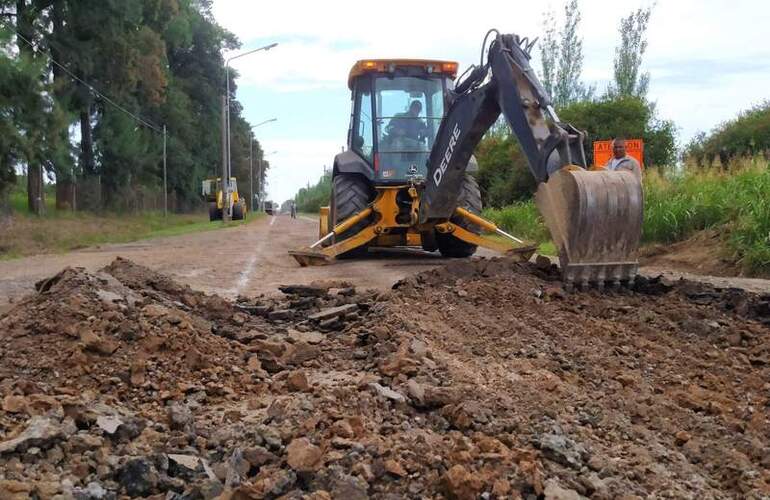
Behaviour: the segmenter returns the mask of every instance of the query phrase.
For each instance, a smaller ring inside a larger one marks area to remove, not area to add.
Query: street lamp
[[[227,59],[225,67],[226,69],[226,126],[227,174],[222,186],[226,188],[226,211],[230,214],[232,209],[231,204],[232,200],[231,193],[230,178],[232,174],[231,161],[231,147],[230,124],[230,90],[229,67],[231,61],[254,53],[260,51],[266,51],[271,49],[278,45],[276,42],[268,45],[241,53]]]
[[[252,136],[250,139],[250,154],[249,158],[250,170],[250,194],[249,209],[254,212],[253,179],[253,147],[254,139]],[[273,119],[266,120],[257,124],[252,127],[252,130],[262,125],[273,122],[277,121],[277,118],[271,118]]]

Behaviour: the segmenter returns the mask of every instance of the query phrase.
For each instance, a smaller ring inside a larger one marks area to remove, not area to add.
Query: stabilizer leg
[[[362,220],[368,217],[373,211],[370,206],[339,224],[329,233],[307,248],[288,251],[302,267],[327,264],[339,255],[366,244],[377,236],[377,233],[374,225],[369,226],[355,235],[340,242],[324,248],[318,248],[324,243],[336,235],[342,234]]]

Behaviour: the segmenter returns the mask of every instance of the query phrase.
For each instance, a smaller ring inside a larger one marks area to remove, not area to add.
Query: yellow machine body
[[[310,247],[289,252],[301,266],[322,265],[331,262],[335,257],[365,245],[372,247],[422,247],[422,235],[434,232],[448,233],[468,243],[513,256],[523,261],[528,260],[536,250],[536,246],[524,244],[516,245],[507,244],[469,231],[451,222],[418,224],[418,217],[420,201],[418,191],[414,186],[403,185],[377,187],[377,193],[373,202],[365,209],[332,228],[329,224],[329,207],[321,207],[319,219],[319,241]],[[500,231],[496,225],[462,208],[458,208],[456,214],[488,232]],[[397,200],[398,193],[407,189],[411,198],[410,220],[406,221],[398,221],[400,212]],[[371,223],[350,237],[338,242],[334,241],[334,236],[342,234],[362,221],[370,218]]]

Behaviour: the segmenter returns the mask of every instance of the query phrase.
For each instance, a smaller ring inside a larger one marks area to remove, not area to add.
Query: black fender
[[[358,174],[363,176],[370,181],[374,181],[374,171],[371,165],[354,151],[348,150],[336,155],[334,160],[333,175],[335,176],[340,173]]]

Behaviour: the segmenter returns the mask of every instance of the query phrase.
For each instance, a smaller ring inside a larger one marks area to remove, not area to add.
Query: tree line
[[[709,167],[717,163],[721,168],[727,168],[732,160],[736,158],[761,156],[770,161],[770,101],[766,101],[740,113],[735,118],[722,123],[709,133],[701,132],[694,137],[687,145],[684,152],[685,159],[700,167]]]
[[[114,210],[129,209],[140,190],[162,190],[163,126],[168,130],[168,191],[178,210],[193,207],[199,200],[201,179],[219,174],[221,162],[221,99],[226,89],[223,51],[237,49],[241,44],[235,36],[217,24],[212,13],[212,0],[0,0],[0,206],[20,171],[26,173],[29,210],[38,214],[44,210],[44,182],[57,184],[57,207],[69,205],[68,191],[58,186],[84,179],[98,178],[100,206]],[[249,178],[249,145],[254,136],[235,97],[237,72],[231,71],[231,140],[233,175]],[[262,147],[254,142],[255,161],[262,158]]]

